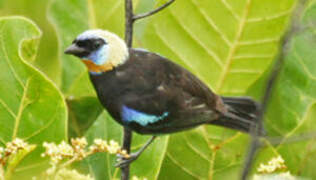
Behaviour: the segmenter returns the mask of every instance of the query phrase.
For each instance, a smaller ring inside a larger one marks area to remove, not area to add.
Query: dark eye
[[[104,43],[105,45],[105,41],[102,39],[96,39],[94,42],[94,48],[97,49],[103,45]]]

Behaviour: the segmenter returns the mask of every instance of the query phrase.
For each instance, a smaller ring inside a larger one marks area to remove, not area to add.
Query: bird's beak
[[[86,53],[86,50],[83,48],[79,47],[75,44],[73,44],[67,48],[64,52],[65,54],[69,54],[74,55],[79,57]]]

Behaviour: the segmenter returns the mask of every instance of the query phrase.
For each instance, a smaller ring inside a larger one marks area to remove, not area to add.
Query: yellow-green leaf
[[[49,80],[38,70],[29,64],[29,59],[24,58],[33,58],[37,51],[37,46],[42,33],[35,24],[26,18],[20,17],[4,17],[0,19],[0,66],[1,70],[0,75],[0,142],[3,144],[16,138],[21,138],[26,141],[33,144],[41,144],[45,141],[60,141],[67,138],[67,112],[63,97],[59,91],[50,80]],[[40,157],[41,148],[38,148],[27,157],[22,164],[17,167],[17,174],[24,172],[29,172],[30,169],[38,168],[43,162],[43,158]]]
[[[170,59],[190,70],[217,93],[224,95],[245,95],[247,91],[262,75],[271,64],[278,50],[279,40],[287,26],[288,20],[296,1],[281,0],[277,1],[269,0],[188,0],[184,1],[177,1],[169,8],[151,18],[142,41],[145,47]],[[173,135],[169,139],[167,154],[161,169],[160,179],[176,174],[183,179],[209,179],[219,177],[225,177],[225,174],[238,175],[248,142],[248,136],[231,130],[212,126],[204,126],[189,132]]]

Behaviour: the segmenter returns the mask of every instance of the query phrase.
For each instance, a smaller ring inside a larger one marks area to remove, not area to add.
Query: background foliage
[[[85,136],[91,141],[96,138],[113,139],[118,141],[122,140],[122,128],[104,111],[95,97],[95,93],[89,81],[86,69],[78,59],[63,54],[64,50],[79,33],[87,29],[94,28],[108,29],[123,37],[124,19],[123,0],[54,0],[50,1],[36,0],[0,0],[0,46],[0,66],[2,70],[0,76],[0,145],[4,144],[16,136],[40,145],[43,141],[54,141],[59,142],[73,136]],[[295,0],[188,0],[176,2],[169,8],[154,16],[141,21],[135,25],[134,46],[148,49],[169,58],[188,69],[200,78],[216,92],[223,95],[251,95],[257,99],[261,96],[267,74],[277,52],[280,38],[286,29],[290,15],[296,3]],[[259,152],[254,169],[261,163],[265,163],[272,157],[281,155],[292,174],[305,177],[316,178],[315,167],[316,148],[314,139],[289,144],[285,141],[298,133],[315,131],[316,97],[315,50],[315,28],[308,28],[294,38],[284,67],[273,94],[265,124],[269,136],[284,136],[283,142],[275,146],[268,144]],[[191,131],[160,137],[132,166],[132,174],[150,179],[167,179],[176,175],[180,179],[236,179],[240,171],[249,141],[249,136],[232,130],[211,126],[203,126]],[[97,154],[76,165],[78,169],[92,174],[98,179],[112,179],[119,176],[119,171],[113,167],[115,157],[103,154]],[[18,168],[16,176],[32,172],[46,163],[38,157],[42,149],[34,151]],[[164,2],[163,0],[134,0],[135,12],[145,12]],[[302,24],[313,26],[316,16],[316,5],[311,0],[304,13]],[[139,148],[150,137],[135,135],[132,150]],[[7,17],[10,15],[21,15],[29,18]]]

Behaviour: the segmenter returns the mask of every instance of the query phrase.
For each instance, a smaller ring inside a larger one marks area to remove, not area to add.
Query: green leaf
[[[36,147],[36,145],[30,145],[24,149],[19,150],[16,154],[10,156],[8,160],[8,164],[6,169],[5,172],[5,179],[11,179],[14,172],[16,168],[26,156],[32,152]]]
[[[1,16],[19,15],[27,17],[31,19],[39,26],[42,32],[41,42],[38,47],[38,52],[36,53],[36,57],[32,62],[37,68],[43,72],[52,80],[59,85],[60,83],[61,71],[61,67],[59,61],[57,57],[57,39],[54,30],[48,21],[43,10],[46,10],[49,3],[49,1],[37,0],[32,0],[32,4],[28,1],[24,0],[13,0],[15,1],[2,0],[3,2],[0,1],[0,17]],[[3,7],[1,7],[2,3]]]
[[[49,80],[39,71],[29,64],[30,58],[34,57],[37,49],[37,45],[41,36],[41,32],[35,24],[26,18],[18,17],[5,17],[0,19],[0,66],[1,70],[0,75],[0,142],[3,144],[16,138],[20,138],[32,144],[40,144],[45,141],[60,141],[66,139],[67,135],[67,112],[63,97],[53,83]],[[37,167],[43,163],[43,158],[40,158],[41,148],[38,148],[30,154],[16,170],[18,172],[15,175],[26,172]]]
[[[69,46],[78,34],[85,30],[89,28],[88,21],[89,14],[86,6],[87,5],[85,0],[72,1],[70,0],[56,0],[52,2],[49,10],[50,12],[48,17],[51,22],[54,26],[57,32],[58,41],[59,45],[59,56],[61,61],[62,67],[62,83],[61,88],[64,93],[69,94],[69,90],[74,82],[78,79],[87,74],[84,66],[77,58],[71,56],[67,56],[63,53],[67,46]],[[90,85],[87,83],[83,83],[82,86],[84,87]],[[89,91],[85,93],[90,93]]]
[[[273,92],[272,100],[270,102],[269,108],[266,120],[267,127],[270,134],[277,136],[281,135],[285,137],[277,149],[283,157],[289,169],[293,174],[314,179],[316,175],[314,168],[316,164],[313,160],[316,156],[315,137],[295,143],[286,143],[296,136],[303,133],[315,132],[316,130],[315,118],[316,114],[316,57],[316,53],[314,49],[316,45],[316,29],[314,25],[316,14],[316,4],[312,3],[305,11],[303,22],[304,26],[312,25],[312,28],[298,34],[292,41],[292,47],[287,57],[276,87]]]
[[[188,69],[211,87],[215,92],[225,95],[245,95],[248,89],[258,80],[271,64],[277,52],[279,40],[285,29],[295,1],[282,0],[278,1],[269,0],[265,1],[257,0],[188,0],[184,1],[177,1],[169,8],[154,16],[149,23],[142,41],[144,46],[150,50],[165,56]],[[219,174],[238,174],[248,142],[248,136],[231,130],[212,126],[204,126],[192,131],[170,136],[167,155],[161,169],[160,180],[175,174],[184,179],[203,179],[219,177]]]
[[[67,101],[67,103],[69,111],[69,137],[80,137],[84,135],[89,128],[103,111],[103,108],[96,97],[83,97],[79,99],[71,99]]]

